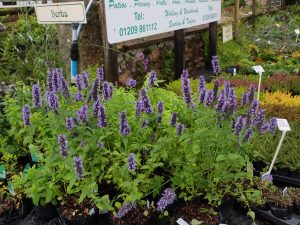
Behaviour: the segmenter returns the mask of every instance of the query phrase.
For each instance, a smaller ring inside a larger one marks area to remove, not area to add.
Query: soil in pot
[[[212,211],[211,210],[211,208],[207,205],[200,205],[196,203],[187,203],[176,211],[174,217],[175,217],[175,221],[181,218],[187,222],[187,223],[191,224],[192,220],[195,219],[199,221],[202,221],[201,225],[218,225],[219,223],[218,216],[208,212]]]
[[[85,200],[80,204],[78,204],[75,197],[71,197],[60,203],[59,209],[61,213],[63,218],[65,218],[66,222],[67,225],[79,225],[88,224],[88,222],[91,216],[89,213],[92,208],[94,207],[92,203],[87,200]]]
[[[120,218],[115,217],[112,213],[108,215],[112,225],[142,225],[147,223],[150,219],[152,215],[147,215],[145,214],[146,208],[142,206],[138,205],[137,206],[127,213],[124,217]]]

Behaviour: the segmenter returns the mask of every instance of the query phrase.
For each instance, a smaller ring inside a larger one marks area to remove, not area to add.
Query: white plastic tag
[[[93,207],[89,212],[88,214],[91,215],[95,214],[95,209]]]
[[[260,74],[264,72],[265,72],[262,66],[260,65],[255,66],[251,67],[254,69],[256,73]]]
[[[181,218],[179,218],[176,222],[178,223],[176,224],[183,225],[190,225],[188,223]]]
[[[287,196],[288,192],[288,187],[285,187],[282,193],[283,193],[283,197]]]
[[[286,119],[282,119],[276,118],[277,122],[278,128],[280,131],[291,131],[291,129],[287,120]]]
[[[297,30],[294,30],[297,35],[299,35],[300,34],[300,30],[299,29],[295,29]]]

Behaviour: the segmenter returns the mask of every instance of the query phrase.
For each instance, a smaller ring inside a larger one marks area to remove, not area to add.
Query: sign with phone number
[[[187,28],[216,21],[221,20],[221,0],[105,0],[105,8],[108,42],[112,44],[125,41],[148,36],[180,29]]]

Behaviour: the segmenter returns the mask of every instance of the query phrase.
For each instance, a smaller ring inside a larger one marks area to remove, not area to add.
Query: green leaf
[[[199,221],[196,219],[192,219],[191,224],[192,225],[199,225],[203,223],[203,221]]]
[[[5,169],[3,165],[0,165],[0,179],[5,179],[6,178],[6,174]]]

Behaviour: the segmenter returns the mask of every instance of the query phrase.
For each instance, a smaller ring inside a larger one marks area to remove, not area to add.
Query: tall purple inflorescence
[[[206,89],[206,82],[204,76],[200,76],[199,78],[198,91],[201,91],[202,89]]]
[[[119,113],[120,129],[120,134],[124,135],[125,136],[129,134],[131,129],[128,123],[128,121],[126,115],[126,111],[123,111]]]
[[[137,100],[139,101],[135,101],[135,115],[137,119],[140,115],[142,111],[142,105],[141,101]]]
[[[241,106],[244,107],[248,102],[248,98],[247,94],[243,92],[242,94],[241,101]]]
[[[82,74],[77,74],[76,79],[76,84],[78,91],[81,91],[83,89],[82,86]]]
[[[239,116],[236,121],[235,124],[234,131],[233,133],[237,136],[239,136],[242,130],[245,128],[246,124],[246,120],[243,116]]]
[[[199,96],[199,102],[203,104],[205,100],[206,93],[206,89],[204,87],[201,91],[200,89]]]
[[[38,108],[42,106],[42,100],[41,93],[40,89],[39,84],[36,84],[32,86],[32,100],[34,108]]]
[[[104,71],[102,67],[99,67],[97,70],[97,77],[99,81],[103,81],[104,79]]]
[[[99,78],[95,78],[93,84],[92,89],[90,93],[90,97],[93,101],[97,101],[98,97],[98,91],[100,86],[100,82]]]
[[[213,89],[214,95],[215,100],[217,97],[220,84],[220,81],[219,80],[215,80],[214,83],[214,87]]]
[[[226,112],[229,116],[230,115],[236,110],[238,105],[236,104],[238,104],[236,94],[235,96],[235,91],[232,89],[230,89],[228,96],[228,100],[226,110]]]
[[[249,104],[250,102],[250,104],[254,101],[255,93],[255,89],[253,85],[251,84],[249,87],[247,94],[247,100]]]
[[[257,100],[254,100],[251,104],[251,105],[248,111],[247,118],[247,122],[251,122],[250,121],[252,117],[253,116],[255,115],[258,109],[259,103]]]
[[[213,71],[215,74],[219,74],[221,71],[219,63],[218,56],[214,55],[216,56],[212,56],[212,60],[211,60]]]
[[[68,98],[70,96],[68,86],[68,84],[66,80],[63,76],[62,74],[60,77],[61,91],[64,96]]]
[[[264,125],[266,124],[265,115],[266,110],[264,109],[260,109],[257,113],[254,120],[254,123],[259,131],[262,133],[263,133],[267,130],[264,129],[268,129],[268,127]]]
[[[173,203],[175,201],[176,195],[174,191],[170,188],[166,188],[162,196],[159,200],[157,204],[157,211],[162,211],[166,209],[166,207]]]
[[[99,115],[99,113],[101,102],[100,98],[98,97],[96,102],[94,103],[93,108],[93,114],[95,118],[96,116],[96,119]]]
[[[218,102],[215,106],[216,111],[220,112],[224,112],[226,105],[226,97],[224,93],[224,90],[222,90],[218,100]]]
[[[53,111],[59,110],[58,109],[59,105],[58,103],[58,99],[57,95],[53,92],[48,91],[46,94],[46,96],[49,108]]]
[[[163,101],[159,101],[157,105],[157,109],[159,114],[162,114],[164,110],[164,102]]]
[[[157,75],[155,71],[151,71],[150,73],[149,80],[149,87],[152,88],[153,88],[155,84],[156,78]]]
[[[126,86],[129,87],[133,88],[134,87],[137,85],[137,81],[131,78],[130,78],[126,80]]]
[[[23,109],[22,107],[22,112],[23,122],[25,126],[29,126],[31,125],[30,118],[30,109],[29,105],[24,105]]]
[[[147,114],[149,114],[153,112],[153,108],[149,98],[147,95],[147,91],[145,88],[140,91],[140,97],[141,107],[142,111],[146,113]]]
[[[182,88],[182,92],[184,99],[185,103],[189,106],[193,106],[192,98],[191,96],[191,92],[190,81],[188,77],[189,75],[187,70],[184,70],[181,76]]]
[[[176,127],[176,134],[179,136],[182,134],[185,128],[184,124],[178,124]]]
[[[211,106],[212,102],[213,104],[214,98],[214,92],[212,90],[208,90],[206,93],[205,98],[205,102],[206,106],[209,106],[207,107]]]
[[[85,71],[82,75],[83,87],[84,89],[88,89],[89,87],[89,74],[86,72]]]
[[[97,122],[98,127],[102,128],[107,126],[106,113],[106,111],[104,105],[100,105],[99,109],[99,113],[98,124]]]
[[[125,216],[126,214],[132,210],[133,210],[133,205],[130,203],[125,204],[123,207],[121,207],[117,213],[117,217],[116,215],[117,218],[121,218]]]
[[[134,153],[130,153],[129,157],[128,158],[128,170],[132,172],[134,172],[136,170],[136,166],[135,155]]]
[[[74,166],[75,172],[78,178],[78,179],[82,179],[84,178],[83,169],[83,163],[82,158],[80,155],[79,157],[75,157],[73,158],[74,160]]]
[[[247,142],[249,141],[252,135],[253,131],[253,123],[252,121],[250,125],[246,130],[244,138],[244,141]]]
[[[177,119],[177,113],[175,112],[173,112],[171,116],[171,118],[170,122],[171,126],[176,127]]]
[[[277,127],[277,122],[275,117],[272,117],[270,121],[269,128],[270,133],[272,133],[274,135],[276,131]]]
[[[76,102],[83,101],[84,100],[81,92],[79,90],[75,95],[75,100]]]
[[[54,92],[58,92],[60,89],[60,85],[61,87],[60,82],[60,73],[58,72],[61,72],[57,69],[54,69],[53,71],[52,78],[53,90]]]
[[[47,89],[48,91],[52,91],[54,90],[53,87],[53,81],[52,77],[53,79],[54,69],[49,69],[48,75],[47,78]]]
[[[88,105],[85,105],[79,109],[76,113],[77,120],[86,123],[88,122]]]
[[[108,82],[106,81],[104,81],[102,87],[102,98],[106,100],[110,99],[109,98],[109,86],[110,86]]]
[[[230,81],[228,80],[227,79],[224,83],[224,89],[223,89],[226,99],[228,97],[231,92],[232,88],[231,90]]]
[[[65,125],[68,130],[70,130],[74,128],[74,120],[71,116],[70,118],[66,118],[66,120]]]
[[[64,135],[59,135],[57,136],[59,147],[60,145],[60,152],[63,157],[66,157],[68,154],[68,145],[67,147],[68,142],[66,136]]]

